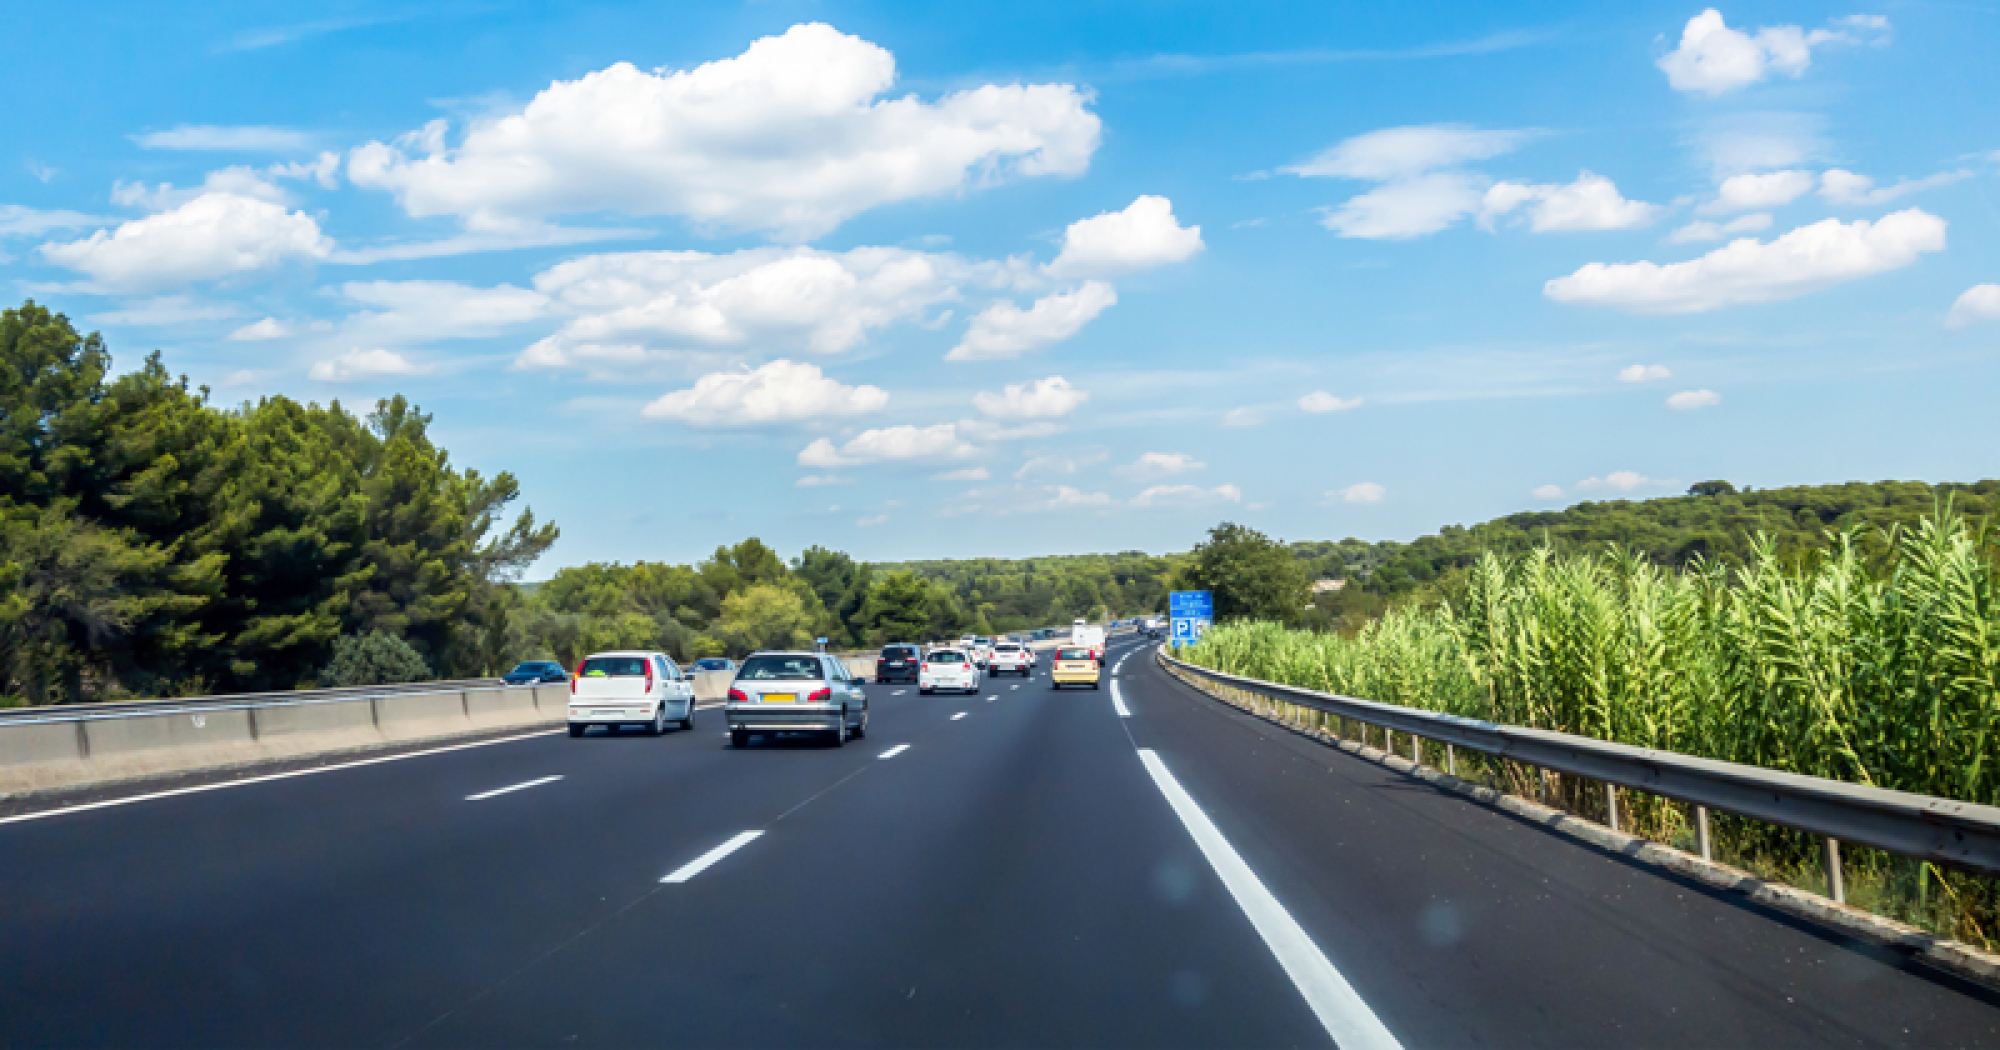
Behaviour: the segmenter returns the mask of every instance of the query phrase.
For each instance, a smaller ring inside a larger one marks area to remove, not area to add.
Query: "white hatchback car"
[[[635,724],[645,727],[654,735],[664,734],[669,721],[684,730],[694,728],[695,700],[692,684],[667,655],[654,651],[616,651],[589,655],[580,663],[570,682],[572,691],[567,713],[570,736],[579,738],[590,726],[604,726],[615,731],[620,725]]]
[[[1035,660],[1033,653],[1024,646],[1013,642],[999,642],[994,645],[988,667],[991,675],[996,678],[1004,673],[1018,674],[1023,677],[1030,677],[1034,674]]]
[[[935,649],[927,654],[919,674],[920,693],[926,696],[941,689],[977,693],[980,683],[980,670],[968,652],[954,648]]]

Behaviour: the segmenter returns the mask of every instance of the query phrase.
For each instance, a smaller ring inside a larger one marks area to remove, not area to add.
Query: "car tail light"
[[[648,660],[644,663],[645,669],[645,690],[648,695],[652,692],[654,678],[652,661]]]
[[[727,702],[745,704],[749,703],[749,699],[746,693],[738,689],[732,688],[728,691],[727,698]]]
[[[584,661],[579,661],[574,675],[570,681],[572,695],[575,696],[577,681],[582,677],[584,665]]]
[[[819,703],[830,702],[831,698],[831,688],[822,688],[809,694],[807,701],[809,703]]]

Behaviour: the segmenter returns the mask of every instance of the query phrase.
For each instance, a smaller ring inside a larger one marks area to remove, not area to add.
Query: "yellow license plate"
[[[766,703],[793,703],[797,702],[797,694],[784,694],[768,693],[762,695],[762,701]]]

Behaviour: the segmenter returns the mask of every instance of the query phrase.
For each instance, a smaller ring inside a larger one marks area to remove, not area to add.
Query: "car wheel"
[[[688,703],[688,714],[679,721],[679,728],[684,731],[688,731],[694,729],[695,707],[694,703],[691,698]]]
[[[743,749],[747,748],[750,735],[746,730],[731,730],[731,743],[733,748],[739,749]]]
[[[571,723],[568,727],[570,737],[575,738],[582,737],[587,727],[581,724]]]
[[[657,707],[655,716],[651,723],[646,727],[649,734],[656,737],[665,735],[667,729],[665,711],[665,703],[663,702]]]
[[[920,687],[920,695],[928,696],[932,694],[933,690],[927,687]]]
[[[845,709],[842,709],[838,721],[837,726],[832,735],[832,746],[836,748],[842,747],[846,743],[848,732],[847,715]]]

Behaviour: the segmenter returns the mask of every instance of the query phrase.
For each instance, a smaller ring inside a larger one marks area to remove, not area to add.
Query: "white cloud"
[[[1581,491],[1607,491],[1632,492],[1644,489],[1653,489],[1674,487],[1679,483],[1671,480],[1652,479],[1631,470],[1619,470],[1601,477],[1591,477],[1578,482],[1576,488]]]
[[[1009,359],[1038,348],[1068,339],[1104,310],[1117,303],[1117,295],[1110,285],[1090,280],[1075,290],[1057,293],[1039,299],[1025,312],[1009,300],[996,303],[974,317],[963,340],[946,355],[949,361]]]
[[[165,295],[123,303],[117,310],[92,315],[93,322],[112,325],[151,326],[169,326],[229,319],[239,315],[237,307],[224,303],[204,302],[180,295]]]
[[[1323,391],[1314,391],[1300,397],[1297,401],[1298,407],[1306,412],[1318,414],[1344,411],[1360,406],[1363,400],[1358,397],[1344,399]]]
[[[245,386],[257,382],[260,378],[260,374],[252,370],[245,369],[235,371],[224,377],[220,384],[224,387],[232,387]]]
[[[982,466],[950,470],[931,475],[931,480],[950,482],[987,481],[991,476],[989,470]]]
[[[1612,181],[1585,170],[1568,185],[1500,182],[1486,190],[1477,222],[1483,228],[1493,230],[1496,220],[1523,205],[1528,205],[1529,226],[1533,232],[1564,232],[1632,229],[1651,225],[1664,210],[1661,206],[1623,198]]]
[[[373,309],[360,310],[343,320],[329,338],[334,343],[365,346],[414,345],[452,339],[492,337],[549,315],[550,299],[539,292],[507,285],[483,288],[447,281],[377,281],[344,283],[339,289],[343,298]]]
[[[1163,196],[1142,195],[1121,212],[1108,212],[1072,223],[1066,230],[1062,248],[1057,258],[1045,268],[1048,275],[1060,279],[1113,276],[1182,261],[1204,249],[1199,226],[1181,227],[1173,214],[1171,202]]]
[[[1852,280],[1910,265],[1921,254],[1945,248],[1946,222],[1918,209],[1908,209],[1877,220],[1845,223],[1829,219],[1791,231],[1766,244],[1751,238],[1740,239],[1694,260],[1662,266],[1648,261],[1626,264],[1590,263],[1569,276],[1550,280],[1544,294],[1558,302],[1606,306],[1646,313],[1690,313],[1737,305],[1789,299]]]
[[[1185,453],[1145,452],[1132,463],[1117,469],[1124,475],[1140,480],[1170,476],[1205,469],[1206,464]]]
[[[642,409],[647,418],[672,419],[698,426],[728,426],[853,417],[883,410],[889,402],[889,393],[871,385],[847,386],[825,375],[813,364],[779,359],[747,372],[707,374],[692,387],[663,395]]]
[[[96,227],[114,224],[119,220],[65,210],[43,210],[20,205],[0,204],[0,236],[38,236],[57,230]]]
[[[1618,381],[1627,383],[1650,382],[1670,378],[1673,374],[1666,366],[1634,364],[1620,370],[1617,375]]]
[[[1102,448],[1074,453],[1063,453],[1039,455],[1027,459],[1013,476],[1017,479],[1038,475],[1069,475],[1102,462],[1108,458],[1108,454]]]
[[[866,430],[837,447],[828,438],[818,438],[798,454],[797,461],[802,466],[821,468],[843,467],[885,461],[926,461],[962,458],[978,451],[973,446],[961,439],[954,424],[945,423],[924,427],[905,425]]]
[[[291,325],[272,317],[267,317],[263,319],[241,327],[230,333],[227,338],[232,341],[262,341],[292,337],[296,332]]]
[[[1828,202],[1837,205],[1875,205],[1886,204],[1906,195],[1949,184],[1971,177],[1972,171],[1960,170],[1939,173],[1922,179],[1902,180],[1888,187],[1876,187],[1871,178],[1841,169],[1830,169],[1822,173],[1820,183],[1820,196]]]
[[[1972,286],[1957,298],[1947,319],[1947,326],[1959,327],[1975,321],[2000,320],[2000,284],[1989,284]]]
[[[1382,502],[1386,497],[1386,490],[1384,486],[1371,482],[1361,482],[1327,494],[1348,503],[1374,504]]]
[[[808,488],[829,486],[847,483],[847,479],[828,474],[829,475],[803,475],[794,482],[795,487]]]
[[[277,163],[264,168],[237,165],[209,171],[199,185],[183,188],[167,183],[149,186],[143,182],[115,182],[110,196],[113,203],[162,211],[177,208],[201,196],[218,193],[246,197],[281,205],[293,204],[292,195],[277,183],[312,181],[329,190],[337,185],[338,155],[325,151],[315,161]]]
[[[1246,406],[1233,409],[1224,414],[1221,421],[1224,426],[1235,427],[1247,427],[1260,425],[1265,421],[1263,415],[1256,409]]]
[[[167,130],[144,133],[132,136],[134,142],[146,149],[246,152],[297,152],[313,149],[319,140],[319,136],[304,131],[266,126],[181,125]]]
[[[628,371],[634,365],[722,353],[733,357],[752,347],[775,352],[840,353],[862,344],[871,332],[895,323],[920,321],[926,309],[959,297],[958,282],[1004,280],[1000,267],[971,265],[956,257],[892,248],[868,247],[837,253],[806,249],[760,248],[718,255],[696,252],[662,251],[601,254],[565,261],[535,276],[536,290],[549,297],[555,310],[573,316],[560,330],[528,347],[515,362],[519,368],[577,366]]]
[[[1212,488],[1183,484],[1151,486],[1140,493],[1131,501],[1133,505],[1139,507],[1191,507],[1206,506],[1221,503],[1237,503],[1241,501],[1241,490],[1233,484],[1225,484]]]
[[[1666,405],[1671,409],[1683,411],[1712,406],[1720,403],[1721,395],[1709,389],[1699,389],[1675,393],[1666,399]]]
[[[890,515],[885,513],[867,516],[857,519],[856,524],[858,527],[867,528],[885,523],[890,520]]]
[[[683,216],[700,227],[767,232],[787,239],[811,239],[876,205],[939,196],[1013,177],[1074,176],[1086,170],[1102,131],[1086,93],[1071,85],[985,85],[926,102],[913,95],[883,99],[896,80],[895,58],[885,49],[822,24],[800,24],[780,35],[759,39],[740,55],[687,70],[647,72],[625,62],[544,89],[520,111],[473,125],[456,147],[446,147],[443,122],[390,144],[372,142],[350,153],[348,177],[358,185],[391,191],[411,216],[499,214],[529,217],[602,212]]]
[[[1738,233],[1759,232],[1772,226],[1772,217],[1767,213],[1752,213],[1721,224],[1707,220],[1698,220],[1677,229],[1667,237],[1668,243],[1688,243],[1721,240]]]
[[[1564,496],[1564,490],[1559,486],[1552,484],[1536,487],[1530,494],[1536,498],[1546,500],[1559,499]]]
[[[413,363],[397,352],[383,348],[354,349],[335,358],[316,362],[307,373],[311,379],[329,382],[342,382],[393,376],[411,376],[427,374],[431,369]]]
[[[244,276],[273,269],[290,261],[325,258],[333,246],[311,217],[266,201],[227,193],[208,193],[167,212],[124,223],[114,231],[98,231],[89,238],[64,244],[45,244],[39,249],[51,262],[86,274],[98,288],[116,291],[142,291],[176,284]]]
[[[1454,125],[1384,129],[1347,139],[1304,163],[1283,170],[1305,177],[1328,177],[1377,182],[1383,185],[1322,212],[1321,224],[1342,237],[1369,239],[1405,239],[1438,232],[1478,210],[1489,180],[1483,175],[1463,169],[1463,165],[1507,153],[1531,136],[1529,132],[1476,129]]]
[[[1089,394],[1075,388],[1060,375],[1024,383],[1006,385],[1000,395],[982,391],[974,395],[973,402],[982,413],[998,419],[1054,419],[1069,414],[1088,400]]]
[[[1083,492],[1071,486],[1059,485],[1052,488],[1053,493],[1044,505],[1048,509],[1063,509],[1085,507],[1107,507],[1114,502],[1109,495],[1101,492],[1093,493]]]
[[[1813,189],[1816,180],[1810,171],[1799,170],[1782,170],[1768,172],[1739,174],[1726,179],[1719,185],[1717,199],[1702,206],[1700,211],[1710,214],[1722,214],[1735,211],[1780,207],[1790,203]]]
[[[1856,43],[1860,41],[1847,29],[1878,34],[1888,31],[1887,20],[1878,16],[1859,16],[1868,21],[1838,20],[1843,29],[1807,31],[1797,26],[1762,27],[1753,34],[1728,28],[1718,10],[1711,8],[1691,18],[1685,27],[1679,46],[1656,62],[1667,75],[1671,86],[1679,91],[1716,97],[1758,82],[1772,72],[1798,78],[1810,64],[1812,47],[1835,42]]]

